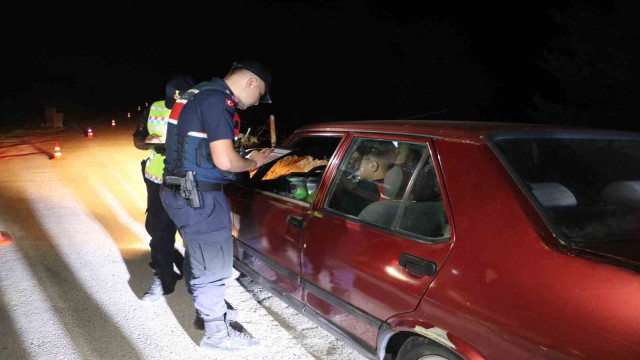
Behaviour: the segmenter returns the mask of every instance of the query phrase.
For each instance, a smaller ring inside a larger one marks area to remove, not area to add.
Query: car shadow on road
[[[84,357],[109,359],[113,358],[142,359],[136,347],[113,321],[110,315],[106,313],[77,277],[40,223],[38,217],[28,205],[31,201],[22,190],[21,185],[17,185],[0,193],[0,204],[14,204],[11,211],[2,211],[3,222],[12,226],[11,231],[15,241],[10,246],[17,247],[22,254],[33,275],[60,323],[64,328],[80,354]],[[12,351],[17,351],[8,358],[23,358],[21,350],[13,347]],[[1,314],[17,315],[14,310],[3,307]],[[22,348],[33,346],[35,344],[23,344]],[[11,334],[9,338],[18,339],[17,335]],[[25,298],[25,304],[30,299]],[[14,327],[11,332],[17,332]]]

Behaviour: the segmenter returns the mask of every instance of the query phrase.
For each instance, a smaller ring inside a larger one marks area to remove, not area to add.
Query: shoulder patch
[[[234,108],[235,108],[235,103],[231,100],[230,99],[226,99],[226,104],[231,107]]]

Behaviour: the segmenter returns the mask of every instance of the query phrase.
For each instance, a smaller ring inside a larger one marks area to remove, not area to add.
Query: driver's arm
[[[216,167],[217,167],[224,171],[236,172],[249,171],[261,166],[267,161],[271,159],[267,156],[274,150],[270,149],[265,149],[261,151],[253,151],[250,155],[248,159],[242,157],[236,152],[230,139],[220,139],[210,143],[210,147],[212,155],[212,159]]]

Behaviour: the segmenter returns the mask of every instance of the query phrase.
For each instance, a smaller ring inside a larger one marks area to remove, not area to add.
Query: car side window
[[[432,158],[427,145],[387,140],[361,138],[354,140],[341,164],[326,203],[326,207],[336,212],[382,228],[413,234],[419,237],[434,238],[448,237],[450,233],[447,215]]]
[[[341,137],[331,136],[305,136],[294,140],[287,148],[293,150],[282,157],[259,168],[252,176],[252,182],[255,188],[293,199],[309,203],[315,199],[316,191],[324,171],[330,159],[340,143]]]
[[[386,228],[390,228],[399,210],[408,184],[420,160],[427,149],[427,145],[387,140],[364,138],[354,140],[341,164],[326,205],[330,209],[350,217],[355,217],[363,221]]]

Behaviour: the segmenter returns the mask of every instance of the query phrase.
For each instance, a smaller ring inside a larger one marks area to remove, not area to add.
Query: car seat
[[[390,227],[394,220],[399,208],[405,189],[410,177],[409,171],[400,167],[395,166],[388,171],[383,179],[382,194],[387,199],[380,201],[374,202],[368,205],[359,213],[358,218],[384,227]]]

